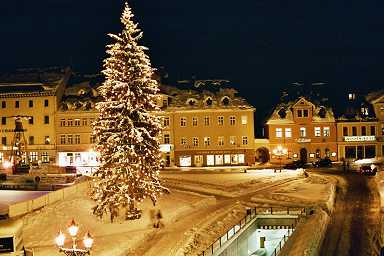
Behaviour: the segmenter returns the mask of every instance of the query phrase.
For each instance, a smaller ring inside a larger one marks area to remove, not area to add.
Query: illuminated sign
[[[299,143],[307,143],[311,142],[311,139],[307,138],[298,138],[297,141]]]
[[[354,142],[371,141],[376,141],[376,137],[374,136],[345,136],[344,139],[344,141],[349,142]]]

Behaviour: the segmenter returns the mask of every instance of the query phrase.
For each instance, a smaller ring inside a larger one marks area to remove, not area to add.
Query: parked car
[[[305,166],[305,162],[304,162],[301,160],[296,160],[292,162],[285,165],[284,164],[284,169],[294,169],[303,168]]]
[[[376,166],[372,164],[373,165],[364,165],[360,167],[360,173],[364,175],[371,176],[375,176],[377,171],[377,166]]]
[[[316,161],[317,162],[312,162],[313,166],[318,168],[321,167],[331,167],[332,165],[332,161],[328,158],[323,158]]]

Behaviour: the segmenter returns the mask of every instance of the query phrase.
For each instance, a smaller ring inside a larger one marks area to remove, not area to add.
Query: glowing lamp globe
[[[63,231],[59,231],[58,235],[55,239],[56,245],[57,243],[57,246],[61,247],[63,246],[65,241],[65,237],[63,233],[61,232]]]
[[[87,233],[84,237],[83,241],[84,245],[87,249],[90,249],[92,246],[94,241],[92,237],[88,231]]]
[[[68,230],[69,234],[73,237],[75,237],[77,234],[79,228],[76,224],[74,220],[72,218],[72,220],[69,225]]]

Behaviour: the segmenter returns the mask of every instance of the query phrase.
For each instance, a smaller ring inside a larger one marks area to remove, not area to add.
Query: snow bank
[[[320,248],[324,239],[327,228],[330,218],[326,212],[318,208],[313,214],[306,217],[298,224],[295,231],[290,238],[286,243],[279,255],[292,256],[315,256],[319,255]]]

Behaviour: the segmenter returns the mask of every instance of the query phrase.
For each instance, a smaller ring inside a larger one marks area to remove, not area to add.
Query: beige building
[[[56,147],[55,122],[57,107],[66,84],[70,75],[70,70],[51,70],[48,72],[25,72],[21,75],[17,76],[4,76],[0,78],[0,110],[1,108],[0,116],[1,120],[0,127],[1,139],[0,158],[0,162],[3,163],[10,160],[12,149],[17,149],[14,147],[15,127],[15,121],[21,122],[24,131],[22,133],[26,146],[26,155],[22,157],[32,162],[53,163],[56,161]]]
[[[166,165],[171,166],[175,165],[183,167],[196,166],[219,166],[242,165],[249,165],[254,163],[254,113],[255,109],[246,102],[243,98],[237,97],[235,89],[221,89],[217,92],[189,90],[181,90],[174,87],[163,86],[162,91],[168,97],[163,97],[163,114],[164,130],[162,136],[161,150],[165,153],[166,161]]]

